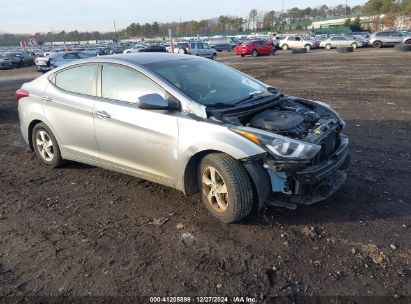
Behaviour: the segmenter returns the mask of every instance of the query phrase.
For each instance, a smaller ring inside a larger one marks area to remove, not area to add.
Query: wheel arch
[[[33,120],[32,120],[28,126],[28,138],[29,146],[32,151],[34,151],[34,147],[32,139],[32,136],[33,130],[36,125],[40,123],[45,123],[41,120],[37,119]]]
[[[267,171],[263,168],[263,164],[261,158],[255,159],[244,159],[240,160],[246,171],[250,179],[254,197],[253,211],[257,212],[262,209],[271,192],[271,182]],[[206,156],[213,153],[222,153],[230,155],[224,152],[216,150],[204,150],[193,155],[188,162],[184,171],[184,191],[185,195],[192,195],[199,192],[198,177],[198,172],[202,159]]]

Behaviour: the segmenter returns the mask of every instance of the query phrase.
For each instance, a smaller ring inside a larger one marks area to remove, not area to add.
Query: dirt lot
[[[392,300],[407,303],[411,300],[411,81],[411,53],[402,53],[389,49],[377,50],[363,50],[350,54],[321,51],[298,55],[281,52],[276,56],[253,58],[224,57],[224,62],[280,89],[285,93],[325,101],[334,107],[347,121],[346,133],[350,136],[352,163],[347,182],[333,197],[324,202],[292,211],[272,207],[255,217],[237,224],[225,225],[213,219],[205,210],[198,196],[188,197],[174,190],[128,176],[72,162],[64,169],[51,170],[40,165],[33,153],[28,150],[21,138],[14,92],[25,81],[38,75],[32,68],[0,72],[0,295],[61,295],[78,296],[89,295],[132,296],[136,295],[213,296],[252,296],[262,302],[276,295],[288,299],[300,296],[390,296]],[[365,301],[386,303],[388,299],[365,297]],[[153,220],[164,217],[168,219],[163,225],[156,225]],[[177,230],[176,223],[184,223],[185,229]],[[308,298],[297,298],[297,303],[301,303]],[[353,298],[343,298],[342,304]]]

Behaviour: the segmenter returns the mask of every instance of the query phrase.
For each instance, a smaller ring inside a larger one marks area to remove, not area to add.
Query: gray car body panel
[[[25,83],[22,88],[30,91],[30,96],[19,100],[19,112],[23,137],[29,143],[29,124],[36,120],[42,121],[49,126],[58,141],[63,158],[90,164],[146,179],[172,187],[185,192],[184,175],[187,164],[195,154],[205,151],[217,151],[226,153],[236,159],[242,159],[264,153],[263,149],[246,139],[229,130],[228,125],[207,120],[205,107],[189,98],[176,88],[143,66],[144,64],[161,61],[193,59],[193,56],[170,54],[121,54],[80,60],[57,68],[43,75],[29,83]],[[115,101],[63,91],[49,81],[50,75],[79,64],[122,64],[142,73],[172,95],[180,102],[181,111],[143,110],[133,104]],[[95,111],[105,111],[111,115],[110,119],[98,117]],[[208,60],[201,57],[194,60]],[[46,102],[43,97],[52,99]]]

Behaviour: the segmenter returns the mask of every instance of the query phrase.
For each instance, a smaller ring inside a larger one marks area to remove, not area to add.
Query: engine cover
[[[251,119],[250,124],[252,127],[264,129],[269,130],[276,130],[281,131],[291,129],[301,124],[304,120],[304,116],[294,112],[285,111],[267,110],[256,115]]]

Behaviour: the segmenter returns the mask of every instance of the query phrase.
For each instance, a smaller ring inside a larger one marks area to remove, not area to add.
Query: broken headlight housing
[[[280,158],[292,160],[310,160],[321,150],[321,146],[314,144],[293,139],[272,133],[260,130],[245,128],[247,127],[232,127],[230,130],[256,144],[271,154]]]

